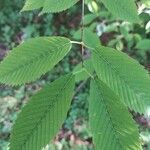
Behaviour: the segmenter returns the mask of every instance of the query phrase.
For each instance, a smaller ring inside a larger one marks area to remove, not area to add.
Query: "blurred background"
[[[0,60],[2,61],[10,50],[25,40],[32,37],[43,36],[60,35],[68,37],[73,40],[80,40],[81,8],[81,2],[79,2],[72,8],[59,14],[45,14],[41,16],[38,16],[39,11],[19,13],[26,0],[0,0]],[[86,0],[85,19],[85,25],[86,29],[93,32],[87,32],[85,38],[85,43],[94,42],[97,40],[103,45],[115,48],[118,50],[123,51],[141,63],[148,70],[150,70],[150,0],[144,0],[136,1],[139,15],[141,19],[140,24],[134,24],[118,20],[118,19],[112,16],[102,4],[92,0]],[[75,45],[70,53],[51,71],[46,74],[40,79],[35,82],[18,87],[0,86],[0,150],[8,150],[9,138],[12,125],[22,107],[23,107],[31,96],[47,83],[51,82],[60,76],[74,70],[75,66],[81,62],[81,46]],[[88,129],[88,100],[87,102],[89,91],[89,80],[83,81],[79,80],[76,86],[76,93],[72,101],[71,109],[68,113],[68,116],[62,128],[54,141],[45,148],[45,150],[93,150],[92,140],[90,132]],[[138,125],[144,150],[150,150],[150,111],[148,111],[145,117],[130,111]],[[90,53],[88,49],[86,49],[84,56],[86,58],[90,57]]]

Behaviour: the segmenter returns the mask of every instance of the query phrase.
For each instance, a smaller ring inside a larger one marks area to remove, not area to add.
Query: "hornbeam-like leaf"
[[[74,4],[78,2],[78,0],[45,0],[43,7],[42,13],[57,12],[59,12],[67,9],[74,5]]]
[[[110,90],[103,82],[97,79],[96,81],[92,81],[91,84],[90,90],[89,107],[89,118],[90,128],[93,135],[93,139],[95,147],[96,150],[141,150],[139,136],[137,127],[127,109],[124,105],[119,99],[119,97],[115,95],[116,94]]]
[[[39,1],[35,0],[26,0],[26,2],[22,10],[23,11],[25,11],[37,9],[43,7],[44,1],[46,0],[37,0]]]
[[[0,82],[3,83],[13,85],[18,85],[29,82],[33,81],[41,76],[54,67],[70,50],[72,45],[69,39],[62,37],[39,37],[37,38],[31,39],[25,42],[12,50],[12,51],[4,60],[0,65]]]
[[[22,11],[35,10],[33,9],[43,8],[42,11],[42,13],[46,13],[53,12],[51,13],[55,12],[59,12],[67,9],[74,5],[74,4],[78,2],[78,0],[37,0],[39,1],[35,0],[26,0],[26,2],[22,10]]]
[[[114,92],[118,95],[119,95],[125,104],[136,112],[145,113],[150,106],[150,78],[148,72],[136,61],[124,53],[107,47],[99,46],[93,50],[93,64],[97,74]]]
[[[49,85],[48,85],[31,98],[31,99],[22,110],[17,119],[13,127],[13,129],[11,133],[10,144],[10,150],[40,150],[48,144],[50,140],[52,140],[55,136],[61,127],[63,122],[65,119],[70,106],[72,95],[73,97],[73,91],[75,83],[75,81],[74,76],[69,74],[58,79]]]
[[[102,1],[108,10],[115,16],[120,18],[121,19],[131,22],[138,22],[139,20],[138,14],[135,2],[134,0],[100,0],[98,1]]]

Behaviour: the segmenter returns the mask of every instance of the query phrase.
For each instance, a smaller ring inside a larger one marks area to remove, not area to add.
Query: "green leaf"
[[[91,22],[99,16],[96,14],[92,14],[90,13],[84,16],[84,25],[89,25],[87,24],[93,23]]]
[[[75,81],[78,82],[82,81],[83,80],[87,80],[85,79],[89,78],[89,74],[88,74],[86,69],[83,67],[82,68],[82,63],[81,63],[77,65],[74,70],[73,73],[75,76]]]
[[[146,4],[144,5],[148,8],[150,8],[150,1],[148,0],[141,0],[143,4]]]
[[[138,129],[134,121],[128,111],[126,107],[124,106],[116,95],[101,81],[97,79],[96,81],[92,81],[91,84],[90,90],[89,107],[89,120],[90,126],[93,136],[93,140],[95,145],[95,149],[98,150],[141,150],[140,142],[139,138]]]
[[[22,11],[35,10],[33,9],[43,8],[42,11],[42,13],[51,13],[49,12],[53,13],[62,11],[67,9],[74,5],[74,4],[78,2],[78,0],[62,0],[64,1],[60,0],[37,0],[39,1],[35,0],[27,0],[22,10]]]
[[[90,28],[84,28],[83,37],[83,41],[86,46],[89,47],[93,48],[94,47],[100,44],[101,44],[100,40],[97,34],[93,32]],[[78,30],[75,32],[73,37],[77,40],[81,40],[81,30],[82,29]]]
[[[75,76],[75,78],[76,82],[77,82],[88,79],[92,74],[94,71],[94,67],[93,67],[91,59],[88,59],[84,61],[83,66],[82,63],[80,63],[74,68],[73,73]]]
[[[75,81],[74,76],[69,74],[69,75],[64,76],[51,83],[45,87],[35,95],[34,95],[24,108],[23,108],[16,121],[13,127],[13,129],[11,133],[10,146],[10,150],[40,150],[49,143],[49,141],[53,139],[61,127],[67,115],[70,106],[72,95],[73,97],[73,91],[75,83]]]
[[[45,0],[43,7],[42,13],[57,12],[59,12],[67,9],[74,5],[74,4],[78,2],[78,0],[62,0],[64,1],[60,0],[55,1],[57,0]]]
[[[12,51],[4,60],[0,65],[0,82],[3,83],[13,85],[18,85],[33,81],[35,80],[45,73],[53,68],[70,50],[72,45],[69,39],[61,37],[39,37],[37,38],[31,39],[25,42],[12,50]]]
[[[146,51],[150,50],[150,39],[144,39],[140,41],[139,41],[136,46],[136,48],[141,50]]]
[[[85,28],[84,31],[83,37],[84,35],[83,40],[84,44],[88,46],[88,47],[92,47],[92,48],[100,44],[100,40],[97,34],[96,33],[92,33],[94,32],[92,31],[88,28]]]
[[[125,20],[131,22],[139,22],[139,19],[137,10],[136,5],[134,1],[135,0],[101,0],[104,4],[107,9],[115,16],[123,20]]]
[[[93,65],[99,78],[103,80],[116,94],[120,96],[120,97],[126,105],[136,112],[145,113],[150,106],[150,78],[148,72],[139,63],[128,56],[124,53],[120,51],[115,50],[111,48],[100,46],[93,50]]]
[[[39,1],[35,0],[26,0],[26,2],[22,10],[23,11],[25,11],[37,9],[43,7],[44,1],[45,0],[37,0]]]
[[[98,13],[99,9],[99,5],[98,7],[97,2],[93,1],[89,1],[87,4],[87,6],[90,12],[95,13],[95,14]]]

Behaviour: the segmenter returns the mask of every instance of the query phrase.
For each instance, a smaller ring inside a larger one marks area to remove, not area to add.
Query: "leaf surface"
[[[88,79],[90,76],[91,75],[92,75],[94,71],[94,67],[93,67],[91,59],[88,59],[84,61],[82,66],[82,63],[80,63],[74,68],[73,73],[75,76],[75,78],[76,82],[77,82]]]
[[[26,2],[22,10],[23,11],[33,10],[35,9],[42,8],[42,12],[40,13],[53,13],[62,11],[67,9],[71,7],[76,3],[79,1],[77,0],[37,0],[39,1],[35,0],[26,0]]]
[[[67,115],[70,106],[71,100],[73,93],[75,82],[74,76],[69,74],[69,75],[64,76],[51,83],[45,87],[35,95],[31,98],[31,99],[22,110],[17,119],[13,127],[13,129],[11,133],[10,146],[10,150],[40,150],[48,144],[50,140],[52,140],[55,136],[61,127]]]
[[[101,42],[97,34],[93,32],[90,28],[91,27],[86,27],[88,28],[84,28],[83,35],[83,41],[86,46],[90,48],[96,47],[97,45],[101,44]],[[80,40],[81,40],[81,29],[80,29],[75,32],[73,37],[75,38],[73,39]]]
[[[93,65],[99,78],[105,82],[116,94],[120,96],[120,97],[127,106],[131,109],[137,112],[144,113],[149,109],[150,105],[150,79],[148,71],[145,70],[143,66],[142,66],[136,61],[128,56],[124,53],[107,47],[99,46],[93,50]]]
[[[79,1],[77,0],[45,0],[43,7],[42,13],[57,12],[59,12],[67,9],[71,7],[76,3]]]
[[[43,7],[44,1],[45,0],[37,0],[39,1],[35,0],[26,0],[25,4],[22,10],[23,11],[25,11],[37,9]]]
[[[125,20],[131,22],[139,22],[139,19],[137,10],[136,5],[134,0],[100,0],[98,1],[102,1],[102,2],[109,11],[115,16],[123,20]]]
[[[111,89],[106,86],[103,82],[98,79],[96,80],[91,82],[90,90],[89,107],[89,120],[90,126],[93,136],[93,140],[95,145],[95,149],[98,150],[141,150],[139,136],[137,127],[134,121],[129,113],[127,109],[119,99],[119,97],[114,94],[115,93],[111,91]]]
[[[28,40],[12,50],[8,56],[4,59],[0,65],[0,82],[3,83],[11,85],[19,85],[33,81],[37,79],[42,75],[53,68],[70,50],[72,45],[69,39],[62,37],[40,37]]]

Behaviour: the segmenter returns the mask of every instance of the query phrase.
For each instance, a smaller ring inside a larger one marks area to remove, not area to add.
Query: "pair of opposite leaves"
[[[53,83],[50,87],[46,88],[48,90],[43,89],[39,94],[35,95],[28,105],[24,108],[18,119],[15,124],[14,128],[12,132],[11,145],[11,149],[19,150],[19,148],[26,149],[37,149],[46,144],[48,139],[52,138],[65,118],[68,108],[72,94],[70,90],[74,88],[74,86],[69,86],[68,83],[71,79],[71,85],[74,85],[72,74],[68,79],[61,79]],[[121,52],[116,51],[110,48],[99,46],[93,50],[92,49],[94,59],[93,64],[98,76],[109,85],[109,87],[115,91],[121,98],[126,105],[133,109],[137,111],[142,112],[148,107],[149,89],[150,82],[148,73],[135,61],[130,58],[126,55]],[[46,72],[50,69],[57,63],[70,51],[71,47],[71,42],[69,39],[61,37],[45,37],[41,38],[36,38],[28,41],[15,48],[1,64],[0,67],[0,81],[3,83],[14,84],[12,85],[20,84],[34,80]],[[117,126],[121,123],[117,118],[120,119],[114,110],[118,110],[116,103],[112,109],[112,112],[107,113],[104,115],[111,115],[110,118],[112,118],[113,113],[117,116],[115,117],[113,116],[115,121],[110,123],[110,130],[115,124],[114,134],[118,133],[118,129],[121,135],[125,134],[130,137],[129,132],[125,127],[124,130],[121,126]],[[132,150],[133,149],[137,148],[139,144],[137,131],[133,137],[135,137],[132,144],[128,140],[124,141],[127,137],[120,137],[121,142],[123,142],[123,146],[133,146]],[[136,128],[131,123],[131,118],[125,116],[122,122],[129,120],[129,128],[136,132]],[[104,85],[100,89],[104,88],[107,91],[104,96],[104,101],[108,96],[108,100],[110,100],[109,95],[111,92]],[[98,112],[99,105],[97,105],[97,112],[93,112],[91,119],[95,116],[98,118],[94,119],[100,122]],[[96,146],[100,143],[96,140],[101,135],[97,134],[93,136],[95,139],[94,141]],[[95,133],[95,122],[91,127]],[[91,97],[95,97],[95,101],[93,105],[98,102],[95,95]],[[112,99],[113,103],[116,99],[120,99],[116,97]],[[62,98],[67,101],[63,104]],[[98,129],[97,131],[103,132],[103,130]],[[45,121],[47,115],[47,119],[53,119]],[[50,127],[48,126],[52,123],[54,124]],[[90,112],[90,116],[92,113],[93,108]],[[47,136],[46,132],[51,134]],[[106,130],[103,125],[102,129]],[[55,106],[59,108],[55,110]],[[39,139],[41,143],[36,141]],[[98,93],[102,90],[98,90],[97,93]],[[116,144],[113,143],[115,148]],[[62,81],[63,85],[60,85]],[[67,95],[71,93],[71,96]],[[44,103],[40,100],[44,100]],[[126,114],[119,112],[122,114],[126,115]],[[56,111],[54,115],[54,110]],[[106,122],[110,120],[109,118]],[[107,137],[105,142],[106,142],[108,137]],[[92,107],[92,104],[89,106]],[[118,122],[118,124],[114,123]],[[47,127],[51,129],[47,129]],[[121,133],[124,131],[125,133]],[[48,130],[49,132],[45,131]],[[37,137],[38,139],[34,138]],[[125,109],[126,108],[122,106]]]
[[[125,20],[131,22],[135,22],[135,23],[140,21],[139,16],[138,18],[137,8],[134,0],[97,0],[98,2],[102,2],[109,11],[115,16],[120,19]],[[59,12],[65,10],[69,8],[78,2],[80,0],[37,0],[26,0],[26,2],[22,10],[22,11],[26,11],[31,10],[42,8],[42,10],[41,14],[44,13],[50,13]]]
[[[10,53],[0,65],[0,82],[5,84],[14,85],[20,85],[29,82],[34,81],[41,76],[53,68],[59,61],[63,59],[66,54],[71,50],[72,44],[70,40],[66,38],[62,37],[38,37],[40,38],[35,38],[27,41],[19,46],[13,49]],[[101,47],[102,51],[97,50],[93,51],[93,55],[95,54],[95,68],[97,70],[99,77],[111,87],[123,100],[126,105],[137,112],[144,113],[149,105],[149,99],[150,95],[149,92],[150,88],[149,87],[150,83],[149,76],[148,72],[135,61],[124,54],[118,51],[114,51],[110,48]]]
[[[15,49],[14,53],[11,54],[10,57],[5,59],[1,66],[2,72],[0,76],[1,78],[1,82],[15,85],[34,80],[46,72],[50,69],[64,57],[71,47],[71,43],[67,41],[64,40],[68,39],[63,39],[59,46],[60,39],[54,38],[54,40],[46,38],[38,38],[34,41],[33,45],[39,41],[50,42],[52,40],[51,47],[44,47],[39,44],[36,48],[38,54],[33,53],[30,57],[30,52],[26,51],[24,56],[15,63],[13,57],[17,57],[23,54],[23,51],[19,52],[19,47]],[[50,137],[46,134],[46,128],[41,128],[47,125],[48,129],[47,128],[47,133],[51,133],[50,136],[54,135],[57,129],[54,129],[54,126],[50,129],[48,124],[50,120],[44,120],[43,117],[41,118],[37,115],[39,115],[35,108],[32,113],[36,114],[33,119],[28,111],[28,109],[31,110],[33,106],[29,105],[23,109],[27,111],[27,113],[21,113],[20,116],[23,114],[24,116],[20,121],[16,122],[16,124],[12,133],[12,137],[11,148],[18,149],[37,149],[41,148],[41,146],[46,144],[46,140],[49,140]],[[126,1],[122,1],[121,3],[117,0],[117,5],[113,5],[113,10],[112,7],[112,1],[108,0],[102,2],[105,4],[105,5],[112,13],[121,18],[132,22],[136,22],[139,20],[137,16],[136,9],[134,2],[130,0],[129,3]],[[42,13],[47,12],[58,12],[67,9],[73,5],[78,1],[73,1],[65,0],[60,2],[59,0],[54,3],[54,1],[47,0],[43,1],[27,0],[24,10],[36,9],[42,7],[43,7]],[[121,141],[116,148],[117,143],[111,142],[109,146],[108,143],[104,144],[104,140],[101,146],[107,145],[108,147],[102,148],[105,149],[109,147],[113,145],[115,150],[120,148],[125,149],[140,149],[138,138],[137,134],[134,134],[134,138],[132,138],[131,145],[129,141]],[[46,116],[48,114],[47,119],[53,118],[52,122],[55,122],[55,127],[58,128],[62,121],[61,119],[65,117],[65,111],[61,112],[62,116],[58,115],[58,111],[62,111],[61,107],[60,109],[56,109],[56,114],[52,113],[47,113],[44,108],[42,115]],[[50,106],[53,107],[55,106],[55,101],[52,102],[44,105],[39,107],[42,109],[46,106],[47,110]],[[22,128],[22,125],[24,125],[24,119],[27,118],[27,125],[31,124],[30,125],[31,128]],[[21,49],[25,49],[33,47],[29,40],[29,45],[24,44]],[[95,135],[93,140],[98,148],[99,141],[96,139],[100,137]],[[57,104],[57,98],[60,95],[55,93],[54,95],[50,95],[50,97],[55,98]],[[135,129],[134,127],[130,128],[131,122],[131,118],[128,118],[129,122],[129,127],[134,133]],[[49,52],[45,51],[40,53],[40,48],[48,48]],[[32,126],[37,120],[42,123],[38,126]],[[43,66],[41,62],[44,58],[47,60]],[[53,43],[59,41],[58,47]],[[51,62],[50,64],[48,58],[52,58]],[[129,15],[125,15],[128,13],[123,13],[127,10]],[[54,116],[57,116],[57,121],[54,118]],[[115,126],[113,123],[110,129]],[[114,128],[114,130],[117,134],[118,131]],[[45,91],[41,98],[46,94]],[[142,109],[136,108],[143,111],[143,107],[142,105]],[[57,52],[54,52],[54,49],[58,50]],[[33,122],[28,118],[30,116]],[[33,137],[29,137],[33,133]],[[129,4],[129,7],[124,4]],[[19,64],[20,60],[23,63]],[[31,70],[32,66],[35,69]],[[52,83],[53,87],[56,84]],[[40,97],[40,93],[37,97],[38,98]],[[33,130],[36,129],[34,132],[30,132]],[[108,141],[106,137],[105,142]],[[58,55],[61,54],[62,51],[62,56]],[[39,67],[42,70],[38,70]],[[65,89],[63,88],[59,92]],[[93,128],[93,134],[95,129]],[[19,65],[16,66],[17,62]],[[63,43],[65,41],[66,45]],[[51,55],[52,57],[47,57]],[[35,63],[36,59],[38,61]],[[41,138],[41,133],[43,138]],[[13,70],[15,67],[15,71]],[[53,115],[51,117],[49,115]],[[57,122],[59,120],[61,122]],[[34,138],[37,137],[38,139]],[[34,107],[37,108],[37,106]],[[92,115],[92,110],[91,113]],[[131,139],[131,135],[130,138]]]
[[[71,74],[62,77],[52,83],[44,88],[30,100],[28,104],[24,107],[17,120],[14,126],[12,131],[11,136],[10,150],[40,150],[51,140],[52,140],[60,128],[67,115],[73,94],[74,85],[75,85],[75,77]],[[117,96],[102,82],[96,78],[96,82],[92,80],[90,89],[89,108],[89,118],[90,128],[92,132],[93,136],[93,141],[95,145],[95,150],[110,150],[108,149],[117,150],[141,150],[139,139],[138,131],[136,126],[132,118],[127,109],[121,102]],[[122,115],[120,118],[120,113]]]

